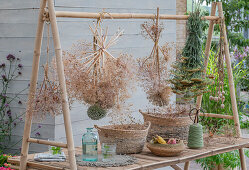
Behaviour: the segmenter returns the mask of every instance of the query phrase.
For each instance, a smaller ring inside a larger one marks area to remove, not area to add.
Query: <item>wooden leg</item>
[[[208,32],[207,41],[206,40],[205,54],[206,58],[204,64],[205,69],[204,67],[205,74],[206,72],[206,71],[208,63],[210,51],[212,39],[212,36],[213,34],[215,21],[214,20],[210,20]],[[212,5],[211,12],[211,16],[215,16],[216,8],[216,2],[213,2]],[[202,99],[202,95],[200,96],[198,96],[197,99],[196,108],[200,108],[201,106]]]
[[[171,165],[172,168],[176,170],[183,170],[177,165]]]
[[[68,151],[70,166],[72,170],[76,170],[77,168],[75,156],[75,151],[73,138],[71,122],[70,114],[69,109],[69,105],[67,95],[65,79],[64,72],[64,68],[62,60],[62,53],[58,29],[57,25],[55,12],[54,8],[54,4],[53,0],[48,0],[48,7],[50,20],[52,32],[56,58],[57,72],[59,80],[61,92],[63,93],[61,94],[62,100],[62,108],[64,120],[66,136],[67,140]]]
[[[241,164],[241,166],[242,170],[247,170],[246,165],[244,153],[243,147],[242,149],[239,149],[240,158]]]
[[[234,120],[234,124],[236,131],[237,137],[241,137],[241,133],[240,126],[239,117],[237,107],[236,97],[235,93],[235,89],[234,85],[232,69],[231,65],[231,61],[230,57],[228,39],[227,41],[226,27],[224,22],[221,22],[220,26],[222,27],[224,38],[224,44],[225,56],[229,82],[230,97],[231,97],[232,108]],[[242,170],[246,170],[246,165],[244,153],[243,149],[239,149],[241,164],[241,166]],[[224,18],[222,6],[222,2],[218,2],[218,8],[219,16],[223,21],[224,19]]]
[[[32,121],[32,103],[33,103],[36,91],[36,85],[38,76],[39,66],[40,57],[41,49],[43,34],[44,24],[43,17],[44,9],[46,5],[46,0],[41,0],[40,7],[39,17],[38,19],[37,32],[35,42],[34,53],[33,57],[32,72],[30,83],[30,87],[29,92],[27,105],[25,119],[24,133],[23,135],[22,146],[20,162],[20,168],[21,170],[25,170],[27,167],[27,158],[29,147],[29,142],[27,141],[30,136]]]
[[[189,168],[190,162],[185,162],[184,169],[185,170],[189,170]]]
[[[224,42],[225,58],[227,69],[229,84],[230,95],[231,99],[232,107],[233,114],[235,127],[237,134],[238,137],[242,136],[241,135],[239,119],[237,107],[236,97],[235,93],[235,89],[234,85],[232,69],[230,55],[229,50],[229,46],[227,38],[226,29],[225,23],[223,21],[220,26],[223,28]],[[218,7],[219,15],[222,20],[224,19],[223,11],[222,7],[222,3],[220,2],[218,2]]]

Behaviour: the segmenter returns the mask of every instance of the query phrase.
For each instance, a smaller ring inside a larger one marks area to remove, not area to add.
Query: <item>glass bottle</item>
[[[85,161],[97,161],[98,159],[98,153],[97,149],[98,150],[97,146],[98,138],[96,134],[97,133],[92,132],[93,128],[87,128],[87,131],[84,135],[83,133],[82,140],[82,160]]]

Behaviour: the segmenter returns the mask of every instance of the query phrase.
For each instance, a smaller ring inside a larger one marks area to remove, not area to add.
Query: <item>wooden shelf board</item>
[[[167,166],[176,165],[176,164],[186,162],[198,159],[223,153],[231,151],[238,149],[245,148],[249,147],[249,139],[244,138],[240,138],[238,139],[237,139],[235,144],[224,144],[219,143],[214,146],[205,147],[201,149],[186,149],[180,156],[174,157],[159,157],[154,155],[146,148],[145,147],[143,152],[139,154],[132,154],[138,159],[138,163],[131,165],[123,167],[118,167],[98,168],[78,166],[78,170],[90,170],[94,169],[99,170],[120,170],[125,169],[132,170],[145,168],[147,169],[151,169],[163,167]],[[43,166],[47,166],[47,167],[51,166],[60,168],[69,169],[70,167],[68,160],[65,162],[44,162],[40,163],[33,160],[34,154],[30,154],[29,156],[28,154],[28,166],[30,166],[30,168],[35,168],[39,163],[39,167]],[[17,165],[19,165],[20,158],[18,157],[12,157],[14,158],[9,158],[8,162]],[[81,148],[77,146],[76,150],[76,154],[81,154]],[[67,155],[67,149],[64,149],[65,154]]]

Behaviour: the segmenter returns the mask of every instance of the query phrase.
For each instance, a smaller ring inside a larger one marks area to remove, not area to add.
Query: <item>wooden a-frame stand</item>
[[[22,144],[22,148],[20,162],[20,169],[25,170],[27,167],[27,158],[29,147],[29,143],[34,143],[57,146],[67,148],[70,165],[71,170],[76,170],[77,168],[75,156],[75,151],[73,139],[71,122],[65,82],[64,71],[62,59],[62,52],[57,24],[56,17],[87,18],[98,19],[131,19],[129,18],[138,19],[155,19],[157,15],[151,14],[118,13],[97,13],[75,12],[55,11],[53,0],[41,0],[35,44],[34,51],[31,80],[25,119],[25,124]],[[57,70],[60,87],[62,92],[61,96],[62,100],[62,110],[63,112],[67,144],[49,141],[30,138],[32,119],[32,103],[34,99],[36,91],[36,86],[38,75],[39,64],[41,49],[43,34],[45,8],[48,8],[48,14],[51,25],[56,58]],[[225,58],[228,74],[233,116],[207,113],[205,116],[221,118],[234,120],[237,134],[237,137],[241,137],[241,134],[237,107],[233,77],[229,51],[229,47],[227,37],[225,23],[220,21],[223,32],[225,45]],[[211,16],[202,17],[210,21],[205,51],[207,58],[205,62],[205,69],[206,71],[211,44],[214,25],[219,21],[224,20],[223,10],[221,2],[212,2]],[[181,20],[187,20],[189,16],[183,15],[159,15],[158,19]],[[246,170],[246,167],[243,149],[239,149],[242,170]],[[202,96],[197,97],[197,108],[201,107]],[[185,162],[184,170],[189,169],[189,162]],[[218,5],[218,10],[219,16],[215,16],[216,8]]]

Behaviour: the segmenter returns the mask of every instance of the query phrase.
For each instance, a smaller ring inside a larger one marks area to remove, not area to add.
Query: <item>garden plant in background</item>
[[[3,154],[1,154],[0,157],[0,170],[15,170],[10,168],[10,164],[8,164],[7,159],[12,157],[11,155]],[[12,156],[14,157],[16,156]]]
[[[22,70],[23,66],[21,63],[20,58],[16,58],[16,57],[10,54],[6,57],[6,60],[2,62],[0,66],[1,78],[0,98],[1,102],[0,107],[0,142],[0,146],[1,152],[4,152],[4,150],[10,147],[11,149],[11,146],[9,146],[9,142],[11,139],[12,131],[18,123],[22,121],[22,119],[23,113],[14,113],[11,109],[11,103],[17,103],[20,105],[24,104],[22,99],[21,99],[19,95],[26,90],[27,90],[28,87],[15,94],[11,94],[9,90],[9,88],[12,82],[20,76],[22,75]]]
[[[221,101],[217,102],[209,99],[211,95],[217,91],[218,85],[218,81],[213,85],[206,86],[211,91],[203,95],[202,102],[202,107],[209,113],[214,113],[223,114],[232,113],[232,108],[230,95],[228,78],[226,66],[225,65],[224,72],[224,85],[225,99],[224,103],[225,107],[224,108],[220,107]],[[231,120],[226,120],[218,118],[213,118],[207,117],[202,121],[202,125],[206,128],[205,131],[209,134],[209,138],[215,135],[226,136],[227,138],[226,142],[231,142],[235,141],[232,138],[235,133],[233,126],[234,122]],[[217,165],[221,165],[225,167],[233,168],[241,166],[240,165],[239,151],[234,151],[226,153],[217,155],[197,160],[197,161],[203,168],[208,170],[213,168]],[[244,68],[245,58],[233,66],[233,70],[234,82],[235,88],[238,87],[245,77],[245,76],[249,74],[249,70]],[[215,59],[217,54],[218,53],[212,50],[211,49],[209,61],[207,69],[207,75],[213,75],[217,80],[218,76],[218,71],[214,74],[213,70],[217,70],[217,63]],[[244,112],[244,103],[241,103],[238,97],[238,94],[236,94],[237,97],[240,120],[241,127],[248,128],[249,126],[249,122],[243,119],[243,117],[248,117],[248,114]],[[245,153],[248,158],[249,155],[247,149]]]
[[[238,75],[242,77],[238,78],[240,79],[240,89],[245,91],[249,91],[249,59],[249,46],[238,49],[239,48],[234,48],[233,56],[236,61],[237,66],[236,67],[236,71],[237,69],[240,74]]]
[[[12,104],[15,104],[20,105],[25,104],[23,98],[21,97],[24,92],[28,89],[28,84],[27,87],[15,93],[11,93],[10,89],[9,89],[12,84],[13,86],[14,81],[24,73],[22,73],[23,69],[23,65],[21,63],[21,59],[14,56],[15,55],[9,54],[6,58],[5,60],[1,61],[0,66],[0,75],[1,73],[0,86],[0,153],[4,153],[9,152],[9,150],[16,146],[20,143],[22,139],[16,142],[11,142],[12,133],[16,126],[23,121],[22,115],[23,117],[24,113],[25,112],[14,112],[11,108]],[[32,131],[33,132],[34,132],[41,128],[39,125],[37,128]],[[15,154],[19,153],[21,151],[17,150]],[[40,134],[38,131],[36,135]]]
[[[249,39],[244,37],[242,33],[244,29],[245,30],[249,29],[249,4],[248,0],[220,0],[222,3],[225,19],[225,23],[227,26],[227,30],[229,42],[230,47],[235,47],[236,45],[239,49],[244,47],[249,46]],[[201,2],[204,2],[208,5],[212,3],[213,2],[217,2],[217,0],[201,0]],[[215,28],[219,29],[218,27]]]

